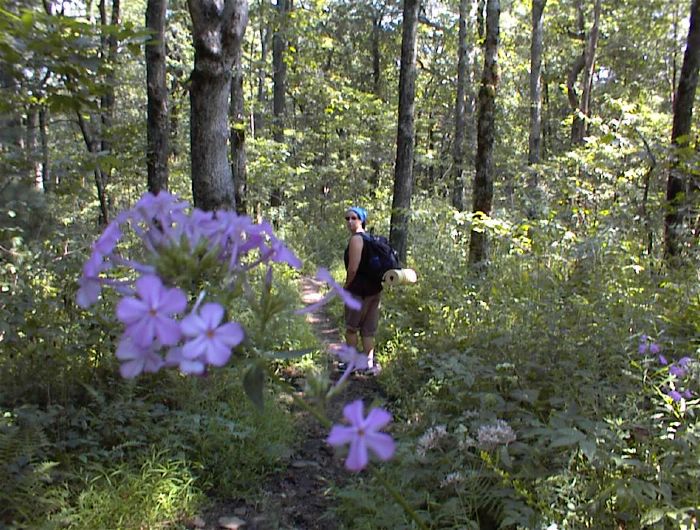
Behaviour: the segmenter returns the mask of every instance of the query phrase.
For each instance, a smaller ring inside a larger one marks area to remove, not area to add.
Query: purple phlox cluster
[[[640,336],[638,350],[639,354],[644,355],[650,354],[653,355],[657,355],[660,353],[661,349],[660,345],[648,336],[648,335],[644,334]]]
[[[327,283],[331,289],[321,300],[296,311],[297,314],[303,314],[315,311],[326,304],[335,297],[339,296],[347,307],[351,309],[356,310],[361,308],[361,302],[348,291],[338,284],[327,269],[323,268],[318,268],[316,275],[316,279],[323,282]]]
[[[229,360],[232,348],[241,343],[244,337],[243,327],[235,322],[224,322],[225,309],[219,303],[208,303],[199,308],[201,297],[187,316],[179,320],[187,311],[188,294],[176,286],[168,285],[168,278],[157,274],[160,255],[170,249],[197,257],[201,251],[218,259],[226,273],[232,276],[264,263],[268,266],[267,280],[271,281],[271,263],[285,263],[295,268],[301,268],[301,261],[276,237],[269,223],[255,223],[248,217],[224,210],[209,212],[194,208],[174,195],[163,191],[155,195],[147,192],[131,209],[121,213],[109,224],[92,246],[90,258],[84,264],[76,299],[78,305],[86,309],[97,302],[104,287],[110,286],[123,296],[116,308],[117,319],[125,325],[124,335],[117,349],[117,356],[122,363],[121,372],[124,377],[134,377],[142,372],[154,372],[165,366],[178,366],[185,373],[202,374],[208,365],[221,366]],[[127,227],[135,234],[145,251],[143,263],[120,255],[119,244]],[[158,352],[167,348],[165,358]]]
[[[331,349],[331,352],[338,356],[341,361],[346,364],[345,371],[337,382],[335,387],[338,387],[343,384],[352,372],[356,370],[366,370],[368,367],[368,356],[357,351],[355,347],[347,345],[340,345]]]
[[[516,435],[512,428],[503,420],[497,419],[494,423],[480,426],[477,433],[477,438],[479,446],[482,450],[490,451],[495,449],[501,445],[508,445],[516,440]]]
[[[686,356],[674,362],[669,366],[668,370],[673,379],[671,388],[664,389],[664,393],[668,396],[675,402],[679,402],[683,399],[691,399],[694,395],[691,389],[681,387],[682,381],[685,378],[689,371],[693,362],[691,358]]]
[[[358,472],[365,468],[369,462],[369,451],[375,454],[379,459],[384,461],[389,460],[395,453],[395,442],[391,436],[379,431],[392,421],[391,415],[385,410],[381,408],[373,408],[365,419],[364,414],[364,406],[362,400],[357,400],[345,405],[342,413],[350,426],[334,425],[327,439],[328,443],[335,447],[349,444],[350,446],[345,466],[348,470]]]

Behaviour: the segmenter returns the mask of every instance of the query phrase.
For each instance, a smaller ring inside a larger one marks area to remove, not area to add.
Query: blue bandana
[[[363,224],[367,219],[367,212],[364,208],[356,206],[351,207],[347,210],[355,213]]]

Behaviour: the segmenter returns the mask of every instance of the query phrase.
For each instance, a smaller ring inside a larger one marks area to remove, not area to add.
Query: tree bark
[[[279,143],[284,143],[284,122],[286,110],[286,87],[287,69],[285,59],[287,48],[286,27],[289,13],[292,7],[292,0],[277,0],[278,16],[276,30],[273,37],[273,140]],[[282,189],[275,186],[271,192],[270,201],[271,207],[279,207],[282,203]]]
[[[169,170],[168,164],[169,150],[169,124],[168,91],[166,80],[165,19],[168,0],[148,0],[146,11],[146,26],[152,33],[147,42],[145,48],[147,80],[147,178],[148,190],[155,195],[161,190],[168,190]]]
[[[529,165],[538,164],[541,159],[542,121],[542,64],[543,42],[543,16],[546,0],[533,0],[532,9],[532,34],[530,60],[531,64],[530,73],[530,121],[528,161]],[[537,173],[534,171],[529,183],[530,187],[536,187],[538,183]]]
[[[469,5],[472,0],[460,0],[459,9],[458,54],[457,80],[455,108],[455,132],[453,148],[453,185],[452,206],[460,212],[466,210],[465,195],[465,183],[464,150],[466,122],[466,84],[469,77],[467,51],[467,21],[469,14]]]
[[[51,162],[50,157],[48,137],[48,109],[44,106],[42,106],[39,112],[39,124],[40,140],[42,156],[42,169],[41,177],[43,189],[45,193],[51,192],[54,188],[51,175],[50,162]]]
[[[692,120],[693,106],[697,87],[700,62],[700,0],[693,0],[691,8],[689,32],[674,103],[674,111],[672,133],[672,142],[673,156],[667,182],[667,211],[664,222],[665,252],[665,258],[670,265],[676,265],[681,253],[681,234],[685,218],[685,210],[688,204],[687,197],[690,191],[687,180],[687,172],[683,169],[679,152],[690,145],[690,136]]]
[[[399,98],[397,144],[390,235],[390,239],[402,262],[406,263],[407,252],[408,226],[413,185],[413,164],[415,132],[414,119],[414,110],[417,48],[417,25],[420,0],[404,0],[402,31],[402,46],[399,85]]]
[[[195,206],[205,210],[230,209],[235,208],[235,194],[228,156],[228,140],[229,136],[228,115],[232,73],[248,20],[248,0],[228,0],[224,3],[217,0],[187,0],[193,25],[193,37],[195,53],[194,69],[191,75],[190,97],[191,109],[190,127],[192,188]]]
[[[601,10],[601,0],[596,0],[594,6],[593,22],[586,43],[584,53],[582,57],[583,63],[582,67],[583,75],[581,86],[581,95],[574,109],[574,117],[571,135],[572,144],[578,144],[582,142],[586,133],[587,124],[586,120],[590,115],[590,110],[593,74],[599,31],[599,25]]]
[[[247,202],[246,198],[247,188],[247,175],[245,142],[247,126],[244,111],[243,73],[242,62],[242,48],[239,47],[232,78],[231,91],[231,116],[233,124],[231,130],[231,148],[232,174],[234,187],[236,211],[241,214],[246,214]]]
[[[499,0],[488,0],[486,8],[486,36],[484,54],[484,67],[478,99],[478,114],[476,168],[474,183],[473,212],[476,214],[480,212],[487,216],[491,214],[493,195],[493,149],[495,137],[495,101],[498,78],[497,56],[498,52],[500,5]],[[469,264],[483,266],[488,256],[488,243],[487,236],[485,231],[472,230],[470,239],[469,256]]]

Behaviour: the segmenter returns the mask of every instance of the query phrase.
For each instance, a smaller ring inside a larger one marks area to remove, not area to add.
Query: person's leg
[[[357,348],[358,340],[358,335],[356,330],[354,330],[347,328],[346,331],[345,336],[346,340],[346,344],[355,348]],[[364,345],[364,341],[363,339],[363,343]]]
[[[362,335],[363,352],[368,356],[368,368],[373,368],[374,364],[374,349],[375,345],[374,336],[368,336]]]
[[[366,298],[365,314],[361,326],[363,348],[365,353],[368,357],[368,368],[375,370],[379,364],[375,362],[374,356],[375,342],[375,335],[377,330],[379,317],[379,313],[381,294]]]

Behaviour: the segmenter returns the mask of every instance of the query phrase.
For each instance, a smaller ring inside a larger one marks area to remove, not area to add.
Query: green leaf
[[[263,392],[265,376],[263,365],[259,362],[252,362],[246,369],[243,380],[243,386],[246,393],[254,405],[261,411],[264,409],[264,403]]]

